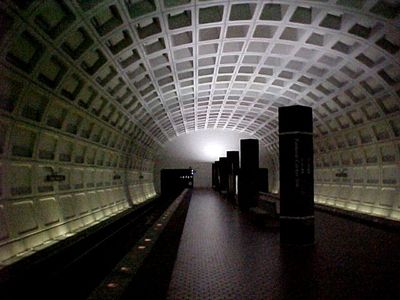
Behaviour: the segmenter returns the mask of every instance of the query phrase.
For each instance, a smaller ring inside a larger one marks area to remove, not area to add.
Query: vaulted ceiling
[[[131,1],[62,0],[35,1],[16,0],[0,2],[1,34],[1,62],[7,71],[2,72],[3,82],[8,82],[2,93],[19,97],[18,77],[25,78],[36,88],[44,89],[52,97],[67,101],[130,135],[139,130],[143,145],[161,145],[175,137],[190,132],[210,128],[234,130],[251,134],[272,150],[277,146],[277,110],[279,106],[298,104],[312,106],[314,111],[316,135],[324,135],[384,117],[400,111],[400,30],[399,1],[362,0],[290,1],[207,1],[189,0]],[[2,109],[14,104],[5,94]]]

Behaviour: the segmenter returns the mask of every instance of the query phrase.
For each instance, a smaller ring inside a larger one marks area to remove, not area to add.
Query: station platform
[[[167,299],[301,299],[400,299],[400,233],[372,226],[321,211],[315,211],[315,245],[306,247],[282,246],[279,240],[279,227],[260,227],[253,223],[247,214],[241,212],[217,193],[211,190],[195,189],[193,192],[167,294]]]

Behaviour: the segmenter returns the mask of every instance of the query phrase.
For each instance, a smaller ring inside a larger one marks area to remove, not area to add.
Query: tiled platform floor
[[[400,299],[400,234],[375,228],[346,219],[316,211],[316,244],[312,247],[281,248],[279,241],[279,231],[273,228],[259,228],[251,223],[245,216],[211,190],[194,190],[168,292],[168,299],[296,299]]]

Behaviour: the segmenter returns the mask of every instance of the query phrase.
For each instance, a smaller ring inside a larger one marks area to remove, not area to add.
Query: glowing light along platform
[[[123,299],[123,294],[136,275],[151,251],[155,243],[159,238],[172,216],[181,203],[190,192],[186,189],[176,198],[168,208],[155,223],[154,225],[150,227],[144,235],[131,250],[124,257],[113,270],[91,294],[87,300]]]
[[[343,218],[317,211],[315,215],[315,233],[316,245],[312,247],[290,247],[282,248],[279,243],[279,233],[276,228],[258,228],[244,215],[212,191],[202,190],[195,190],[192,197],[168,293],[168,299],[332,299],[400,299],[400,235]]]

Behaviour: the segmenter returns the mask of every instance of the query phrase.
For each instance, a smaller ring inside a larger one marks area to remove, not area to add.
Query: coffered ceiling
[[[1,62],[7,71],[1,75],[11,82],[17,77],[23,77],[39,88],[47,91],[55,97],[68,101],[128,134],[133,127],[143,132],[141,138],[145,144],[163,144],[176,136],[204,129],[225,129],[249,133],[271,149],[277,146],[277,107],[298,104],[314,107],[315,135],[320,136],[349,128],[399,112],[400,92],[400,34],[399,1],[328,0],[324,1],[199,1],[195,0],[123,1],[52,0],[48,1],[1,1]],[[9,84],[8,89],[18,98],[18,85]]]

